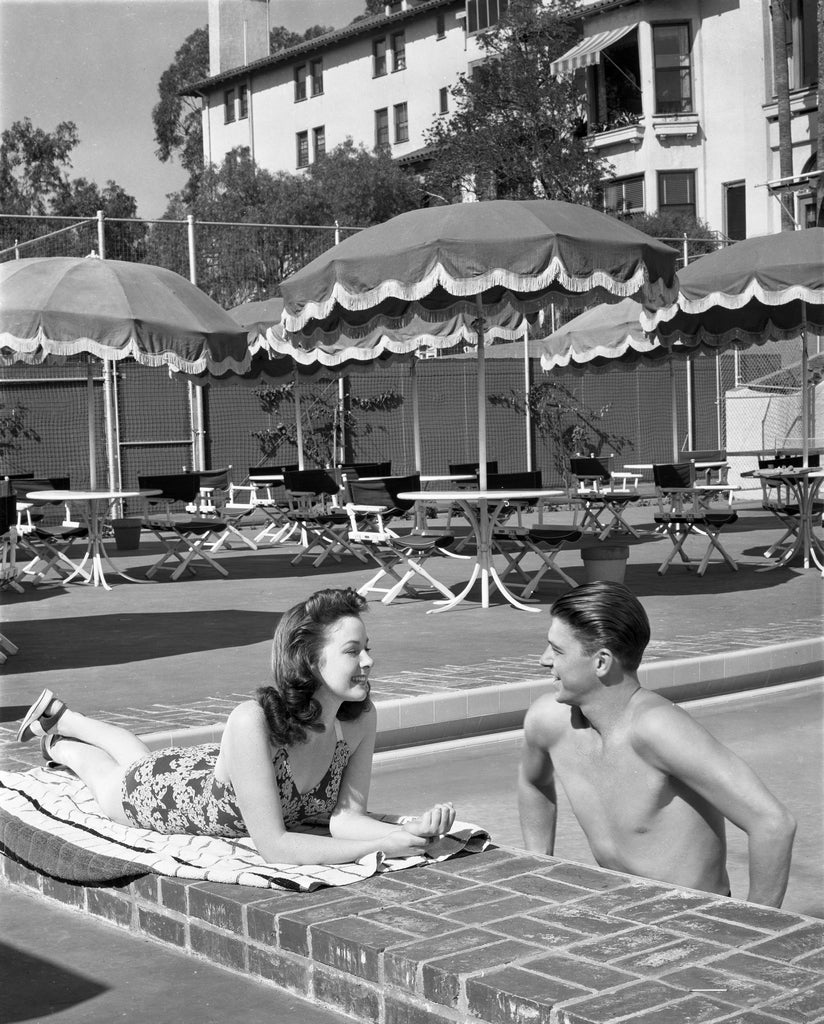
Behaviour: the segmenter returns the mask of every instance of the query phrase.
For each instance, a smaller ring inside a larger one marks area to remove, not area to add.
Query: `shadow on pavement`
[[[94,998],[107,991],[107,987],[63,967],[51,961],[37,957],[0,941],[0,960],[3,964],[6,979],[3,985],[1,1020],[5,1024],[27,1021],[41,1021],[50,1016]]]
[[[251,645],[270,640],[280,615],[272,610],[262,611],[229,608],[178,612],[172,611],[121,613],[49,619],[49,644],[43,644],[43,620],[23,620],[14,622],[14,640],[25,654],[25,666],[19,669],[30,672],[114,665]]]

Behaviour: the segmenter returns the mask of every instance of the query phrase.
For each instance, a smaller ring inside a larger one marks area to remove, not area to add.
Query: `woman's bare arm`
[[[316,864],[347,863],[380,849],[392,856],[406,856],[423,851],[426,839],[414,835],[397,826],[382,830],[379,835],[359,835],[355,837],[317,836],[288,831],[283,821],[275,769],[271,759],[268,730],[263,710],[255,701],[248,701],[234,709],[227,721],[221,745],[221,751],[229,778],[234,789],[240,811],[253,843],[262,857],[269,863]]]

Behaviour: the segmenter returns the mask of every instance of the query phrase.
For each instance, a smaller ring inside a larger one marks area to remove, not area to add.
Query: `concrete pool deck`
[[[127,886],[96,889],[58,883],[4,857],[4,883],[260,980],[357,1018],[389,1024],[438,1024],[475,1019],[497,1023],[736,1021],[743,1024],[824,1020],[824,926],[822,922],[499,847],[471,857],[387,875],[351,887],[298,895],[149,877]],[[19,771],[38,761],[38,750],[13,743],[16,718],[46,685],[85,711],[122,723],[160,744],[211,739],[228,711],[265,679],[274,616],[316,588],[362,584],[369,569],[350,557],[328,571],[288,564],[296,549],[227,552],[228,579],[203,571],[196,580],[140,585],[114,579],[111,593],[87,587],[59,587],[6,595],[2,631],[22,648],[4,666],[0,764]],[[760,570],[777,528],[766,515],[742,513],[736,529],[724,533],[725,543],[742,564],[738,574],[714,564],[701,580],[677,566],[658,578],[663,541],[633,546],[625,580],[646,606],[653,628],[644,683],[680,699],[822,676],[822,578],[816,569]],[[401,598],[389,607],[371,602],[367,622],[376,663],[372,685],[385,747],[516,726],[544,684],[538,662],[548,624],[546,612],[560,585],[540,589],[540,616],[518,611],[501,602],[484,611],[474,599],[448,614],[428,615],[429,601]],[[115,556],[118,564],[139,574],[158,555],[145,541],[138,552]],[[462,580],[465,563],[438,564],[438,574],[451,584]],[[558,560],[576,579],[584,579],[579,552],[570,551]]]

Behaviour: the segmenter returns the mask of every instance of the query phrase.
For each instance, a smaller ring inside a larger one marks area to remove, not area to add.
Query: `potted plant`
[[[117,550],[138,550],[142,521],[139,517],[112,518],[112,526]]]

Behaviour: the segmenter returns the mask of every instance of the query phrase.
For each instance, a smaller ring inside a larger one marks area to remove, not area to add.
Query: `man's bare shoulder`
[[[525,739],[531,744],[547,746],[556,740],[559,735],[569,727],[570,713],[570,708],[565,705],[559,704],[556,698],[557,689],[554,687],[531,704],[526,714],[524,722],[524,729]]]
[[[650,691],[640,690],[636,699],[630,724],[630,741],[638,753],[645,754],[663,753],[675,743],[686,741],[698,733],[705,733],[704,728],[684,710],[665,697]]]

